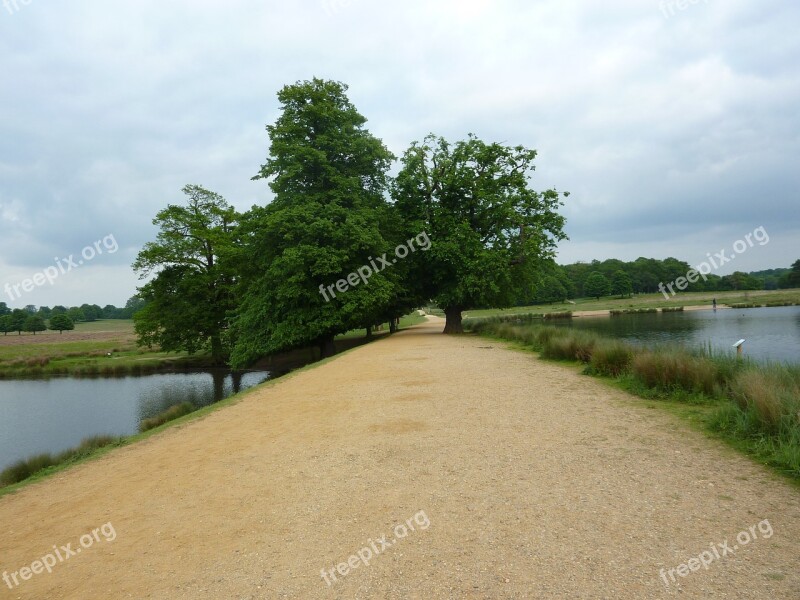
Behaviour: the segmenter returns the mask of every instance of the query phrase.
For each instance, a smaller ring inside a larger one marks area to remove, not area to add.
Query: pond
[[[800,306],[781,307],[738,309],[700,310],[671,313],[654,313],[623,315],[611,317],[584,317],[558,322],[553,320],[554,325],[593,330],[606,336],[620,338],[639,345],[650,345],[679,344],[691,347],[711,346],[717,352],[735,353],[733,344],[743,338],[747,340],[742,347],[745,355],[760,361],[800,363]]]
[[[225,370],[201,372],[158,374],[115,378],[81,378],[57,377],[40,380],[0,380],[0,470],[20,459],[45,452],[56,453],[78,445],[83,438],[99,435],[125,436],[137,433],[140,421],[158,414],[173,405],[188,402],[199,408],[213,403],[267,380],[270,374],[266,370],[233,374]]]

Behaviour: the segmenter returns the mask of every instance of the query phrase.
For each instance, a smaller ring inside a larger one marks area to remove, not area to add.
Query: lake
[[[745,355],[760,361],[800,363],[800,306],[762,308],[703,310],[668,313],[653,313],[623,315],[611,317],[583,317],[560,321],[552,320],[553,325],[593,330],[606,336],[620,338],[638,345],[680,344],[689,347],[699,347],[710,344],[715,351],[735,353],[732,345],[740,339],[746,338],[743,349]]]
[[[187,401],[199,408],[213,403],[269,379],[269,372],[259,371],[233,374],[228,371],[219,370],[208,372],[174,373],[114,378],[78,378],[60,377],[38,380],[0,380],[0,470],[20,459],[46,452],[56,453],[78,445],[83,438],[98,435],[126,436],[137,433],[140,421],[158,414],[173,405]]]

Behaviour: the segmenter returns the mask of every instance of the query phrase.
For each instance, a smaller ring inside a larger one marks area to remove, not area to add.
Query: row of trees
[[[144,300],[135,295],[128,300],[125,307],[120,308],[109,304],[102,308],[96,304],[84,304],[80,306],[66,307],[59,304],[53,307],[29,305],[20,310],[29,315],[37,315],[47,320],[56,315],[68,315],[73,322],[91,322],[100,319],[131,319],[134,313],[144,306]],[[5,302],[0,302],[0,317],[10,315],[12,311]]]
[[[556,302],[579,297],[626,296],[636,293],[659,293],[659,283],[665,285],[685,276],[692,267],[686,262],[671,258],[660,260],[641,257],[634,261],[628,262],[612,259],[601,261],[595,260],[590,263],[576,263],[562,266],[551,262],[542,272],[535,286],[517,302],[521,305]],[[729,275],[721,276],[710,274],[694,283],[690,283],[686,291],[700,292],[705,291],[755,290],[766,289],[784,289],[800,287],[800,259],[789,268],[746,273],[737,271]]]
[[[6,335],[10,332],[17,332],[20,336],[23,331],[35,334],[47,329],[56,330],[60,333],[66,330],[70,330],[74,329],[74,321],[66,314],[56,314],[51,316],[48,323],[41,315],[31,313],[22,309],[13,309],[10,313],[0,316],[0,332]]]
[[[241,368],[262,356],[314,344],[328,355],[337,334],[393,319],[432,300],[446,311],[446,333],[462,332],[461,313],[464,308],[513,305],[552,259],[556,243],[564,238],[564,218],[558,214],[562,195],[553,188],[539,193],[529,187],[536,152],[525,147],[483,142],[475,136],[453,143],[432,135],[412,144],[402,157],[398,177],[387,174],[396,157],[365,127],[366,120],[347,99],[345,84],[316,79],[284,87],[278,95],[282,111],[275,124],[267,126],[270,143],[268,158],[253,179],[268,181],[275,200],[239,215],[221,196],[198,185],[185,186],[187,205],[169,205],[153,219],[158,228],[156,240],[145,245],[133,265],[140,277],[151,279],[138,290],[146,305],[133,317],[141,345],[157,344],[167,351],[209,349],[215,359]],[[395,254],[395,249],[424,234],[431,241],[427,248]],[[354,274],[371,264],[369,280],[355,285]]]

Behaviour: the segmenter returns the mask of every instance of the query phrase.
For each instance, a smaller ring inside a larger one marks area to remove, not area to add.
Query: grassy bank
[[[623,389],[648,399],[692,407],[691,411],[676,411],[688,415],[703,428],[784,475],[800,482],[800,365],[760,364],[726,355],[717,355],[706,349],[691,350],[678,347],[642,349],[586,331],[537,325],[535,317],[526,317],[527,323],[519,323],[521,317],[472,320],[465,323],[467,329],[482,335],[513,341],[539,353],[545,359],[579,362],[585,365],[585,373],[610,380]]]
[[[715,298],[720,307],[746,304],[757,306],[780,306],[800,304],[800,288],[790,290],[775,290],[680,293],[666,300],[662,293],[650,294],[641,294],[626,298],[617,298],[609,297],[598,299],[584,298],[562,303],[516,307],[505,309],[471,310],[464,313],[464,318],[479,318],[515,314],[541,314],[568,311],[576,312],[585,311],[632,311],[645,312],[649,309],[656,309],[698,306],[710,306]]]

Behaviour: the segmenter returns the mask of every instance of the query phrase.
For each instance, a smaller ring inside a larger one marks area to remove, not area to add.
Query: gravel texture
[[[0,571],[15,572],[62,545],[79,546],[79,537],[110,521],[117,536],[112,542],[103,537],[71,558],[11,589],[0,580],[0,598],[72,599],[140,598],[235,599],[266,598],[471,598],[624,599],[679,598],[800,599],[800,491],[756,464],[696,432],[676,418],[561,365],[548,363],[477,337],[439,335],[444,322],[432,317],[429,322],[366,346],[247,394],[240,402],[0,498]],[[667,571],[726,543],[732,552],[673,581]],[[354,559],[346,575],[330,571],[360,551],[370,564]],[[735,539],[744,530],[750,540],[745,546]]]

